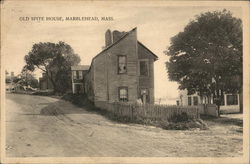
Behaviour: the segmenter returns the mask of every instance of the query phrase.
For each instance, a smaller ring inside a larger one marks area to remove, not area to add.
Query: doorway
[[[82,85],[80,84],[76,84],[75,87],[75,92],[76,94],[80,94],[81,93]]]
[[[143,104],[149,103],[150,101],[149,94],[149,90],[146,88],[142,88],[140,93],[141,95],[141,99]]]

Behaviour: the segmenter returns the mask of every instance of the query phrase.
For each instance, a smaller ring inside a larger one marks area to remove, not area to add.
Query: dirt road
[[[13,94],[6,94],[6,149],[7,157],[78,157],[91,156],[142,157],[148,156],[151,157],[163,157],[170,156],[174,157],[185,156],[190,156],[194,157],[201,156],[242,156],[242,133],[238,131],[241,127],[232,124],[212,123],[209,130],[201,131],[196,130],[192,131],[177,131],[165,130],[158,128],[148,126],[129,124],[121,124],[113,122],[96,113],[87,111],[77,107],[65,101],[47,97]]]

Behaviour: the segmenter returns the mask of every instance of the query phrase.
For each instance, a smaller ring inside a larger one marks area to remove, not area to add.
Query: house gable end
[[[157,56],[150,50],[144,45],[140,42],[138,40],[138,55],[139,59],[153,59],[154,61],[158,60],[158,56]]]

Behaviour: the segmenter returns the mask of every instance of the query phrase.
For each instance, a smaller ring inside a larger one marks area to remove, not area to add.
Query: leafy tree
[[[26,69],[28,68],[24,67],[22,70],[21,74],[18,74],[20,75],[14,77],[13,82],[17,84],[21,84],[19,85],[24,86],[28,87],[29,86],[33,88],[38,88],[38,80],[35,78],[33,73]]]
[[[28,70],[33,71],[36,69],[39,69],[45,73],[51,82],[56,93],[62,93],[66,91],[70,86],[70,67],[79,63],[80,61],[80,57],[76,54],[74,52],[70,45],[67,44],[63,42],[55,43],[45,42],[47,43],[42,43],[34,44],[31,51],[25,57],[26,66],[25,66]]]
[[[26,86],[29,86],[33,88],[38,88],[38,80],[35,78],[33,73],[29,71],[26,67],[24,67],[21,73],[20,77],[22,81],[22,84]]]
[[[171,44],[166,53],[170,58],[168,62],[166,62],[166,66],[168,74],[170,80],[175,81],[179,83],[179,89],[188,89],[188,94],[192,94],[196,92],[201,96],[206,96],[210,97],[212,93],[218,108],[222,100],[223,92],[229,92],[234,93],[238,92],[242,93],[242,78],[243,74],[242,69],[242,23],[240,19],[233,17],[231,12],[224,9],[223,11],[206,12],[199,15],[184,28],[184,31],[171,38]]]

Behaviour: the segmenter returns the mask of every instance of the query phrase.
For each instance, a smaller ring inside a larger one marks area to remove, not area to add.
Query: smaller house
[[[85,93],[83,85],[83,81],[84,75],[86,75],[88,71],[90,66],[86,65],[78,65],[74,66],[71,66],[72,78],[72,90],[73,94],[76,94]]]
[[[214,104],[213,99],[214,98],[203,97],[203,98],[198,95],[197,93],[190,95],[188,95],[187,90],[180,90],[179,93],[179,97],[176,102],[178,104],[176,105],[185,106],[196,106],[204,104]],[[222,102],[221,101],[220,112],[223,113],[236,113],[240,112],[239,98],[239,94],[224,94],[224,98]]]

